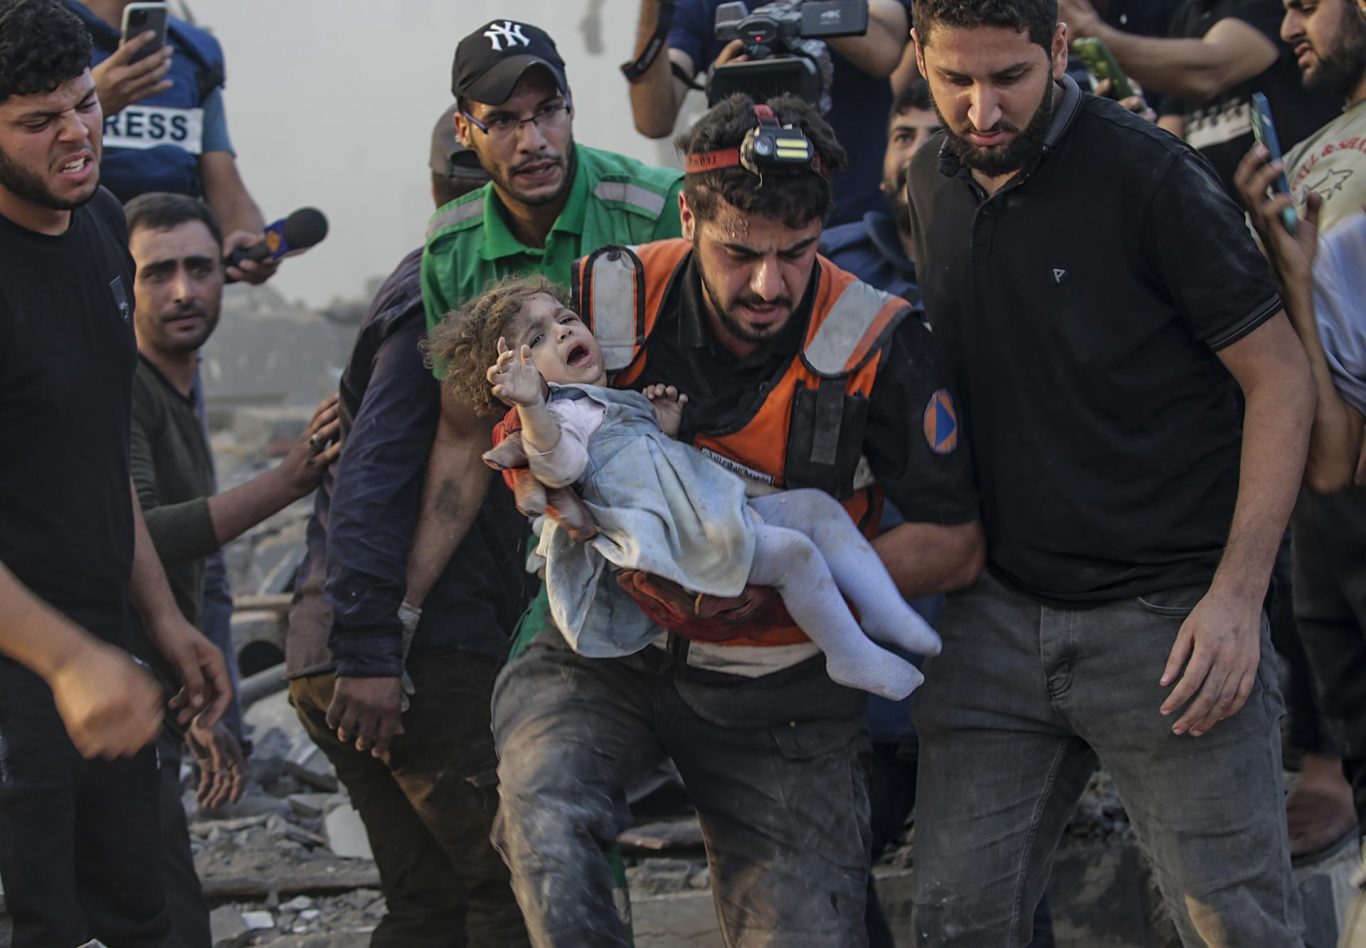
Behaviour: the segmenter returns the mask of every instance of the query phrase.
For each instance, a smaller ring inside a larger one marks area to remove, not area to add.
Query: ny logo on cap
[[[491,45],[494,52],[502,52],[506,42],[506,48],[510,49],[519,42],[522,46],[530,46],[530,41],[524,34],[522,25],[511,21],[504,21],[500,24],[494,24],[482,34],[490,39]]]

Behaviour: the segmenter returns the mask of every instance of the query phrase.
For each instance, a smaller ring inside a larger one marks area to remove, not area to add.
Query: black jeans
[[[865,695],[836,685],[826,676],[820,658],[757,680],[697,671],[653,646],[625,658],[581,658],[560,644],[544,644],[550,632],[508,665],[497,684],[493,707],[502,800],[494,838],[509,863],[534,945],[572,948],[626,945],[604,852],[628,820],[623,782],[640,760],[663,753],[674,760],[699,815],[708,856],[717,912],[727,944],[851,948],[867,944],[864,918],[870,847],[868,798],[862,756],[866,752]]]
[[[1341,728],[1345,772],[1352,784],[1359,825],[1366,829],[1366,490],[1350,487],[1329,496],[1302,491],[1294,516],[1295,615],[1302,641],[1321,690],[1325,715]]]
[[[133,757],[111,761],[82,759],[71,744],[46,685],[35,674],[0,659],[0,873],[13,926],[13,948],[64,948],[98,938],[111,948],[159,947],[170,926],[161,876],[156,748],[150,746]]]
[[[165,943],[165,948],[212,948],[212,939],[208,908],[194,864],[185,812],[181,796],[180,767],[185,745],[182,737],[169,727],[163,726],[156,742],[160,760],[160,803],[162,871],[171,924],[171,934]]]
[[[363,820],[380,875],[387,911],[371,940],[372,948],[500,948],[527,944],[525,929],[509,884],[509,872],[488,839],[497,805],[496,764],[490,727],[489,698],[500,663],[471,651],[424,657],[408,663],[416,691],[402,720],[404,733],[395,739],[386,762],[339,742],[324,720],[336,683],[331,673],[291,680],[290,698],[310,736],[329,757]]]
[[[1098,759],[1112,776],[1184,943],[1223,948],[1301,946],[1299,898],[1290,872],[1279,727],[1283,709],[1264,623],[1261,662],[1251,695],[1241,709],[1198,738],[1175,736],[1159,708],[1169,691],[1157,684],[1179,630],[1205,590],[1188,587],[1104,604],[1082,610],[1047,607],[1005,586],[988,573],[971,589],[950,597],[939,626],[945,649],[925,662],[926,683],[913,697],[913,716],[921,738],[913,878],[915,943],[923,948],[1025,945],[1033,938],[1031,916],[1049,880],[1055,847]]]

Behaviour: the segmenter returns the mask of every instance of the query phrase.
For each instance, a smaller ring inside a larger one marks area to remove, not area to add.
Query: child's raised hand
[[[662,431],[671,437],[676,437],[680,427],[683,409],[689,398],[678,391],[676,387],[660,383],[647,386],[641,391],[653,404],[657,422]]]
[[[498,359],[487,371],[486,378],[493,385],[492,392],[496,397],[508,404],[516,406],[529,406],[541,403],[543,399],[542,377],[531,360],[531,349],[524,344],[518,352],[510,348],[504,338],[500,337],[497,343]]]

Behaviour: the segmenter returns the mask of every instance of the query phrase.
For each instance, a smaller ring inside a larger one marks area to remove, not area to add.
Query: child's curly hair
[[[501,413],[505,407],[494,395],[486,377],[487,369],[497,361],[497,340],[508,335],[527,301],[537,295],[545,295],[568,307],[570,300],[566,291],[545,277],[538,275],[505,277],[489,284],[481,294],[445,316],[438,325],[431,329],[423,345],[426,365],[441,371],[443,387],[472,406],[478,415],[485,416]]]

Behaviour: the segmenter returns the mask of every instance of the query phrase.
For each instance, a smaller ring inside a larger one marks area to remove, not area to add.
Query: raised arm
[[[586,438],[574,428],[565,428],[561,419],[547,404],[543,379],[531,361],[531,349],[524,345],[514,352],[501,337],[498,342],[498,361],[488,369],[487,376],[495,396],[516,407],[520,419],[523,442],[528,458],[528,466],[539,481],[549,487],[565,487],[577,480],[587,465]]]
[[[897,0],[868,0],[868,28],[866,34],[859,36],[831,38],[828,45],[862,71],[874,77],[891,77],[901,63],[903,54],[908,44],[910,25],[905,6]]]
[[[629,96],[636,130],[651,139],[664,138],[671,133],[689,87],[673,73],[674,64],[688,77],[695,75],[697,66],[689,55],[666,45],[646,73],[629,86]],[[641,0],[637,33],[636,50],[643,50],[655,32],[659,11],[659,0]]]
[[[222,493],[173,504],[163,504],[154,462],[152,440],[136,393],[130,437],[130,471],[144,519],[158,556],[165,561],[181,561],[205,558],[256,524],[314,490],[325,469],[339,454],[336,395],[321,402],[298,440],[278,466],[237,487]]]
[[[1072,36],[1093,36],[1103,40],[1125,72],[1148,90],[1178,97],[1197,104],[1208,101],[1239,83],[1263,72],[1274,64],[1279,54],[1275,44],[1265,35],[1248,23],[1232,17],[1220,20],[1200,39],[1146,37],[1121,31],[1105,23],[1088,0],[1060,0],[1059,18],[1065,21]]]
[[[1331,493],[1351,484],[1363,443],[1361,413],[1346,402],[1338,392],[1320,334],[1314,306],[1313,270],[1318,248],[1318,219],[1323,199],[1311,191],[1293,237],[1283,226],[1280,213],[1293,202],[1289,196],[1270,194],[1271,183],[1282,170],[1282,165],[1269,163],[1266,149],[1259,145],[1250,150],[1237,169],[1234,180],[1241,199],[1280,280],[1287,316],[1305,351],[1313,377],[1316,401],[1304,478],[1306,485],[1316,492]]]

